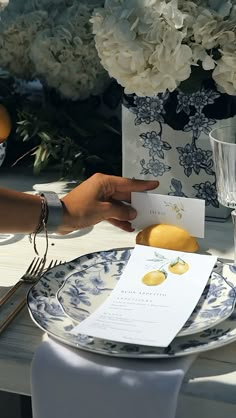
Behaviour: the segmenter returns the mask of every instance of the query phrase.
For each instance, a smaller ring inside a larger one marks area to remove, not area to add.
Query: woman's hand
[[[74,189],[61,199],[64,208],[63,223],[56,232],[64,234],[99,223],[100,221],[107,220],[112,224],[126,231],[133,231],[130,221],[134,220],[137,214],[135,210],[128,204],[131,200],[131,192],[141,192],[154,189],[159,185],[159,181],[153,181],[137,180],[101,174],[98,173],[89,178]]]

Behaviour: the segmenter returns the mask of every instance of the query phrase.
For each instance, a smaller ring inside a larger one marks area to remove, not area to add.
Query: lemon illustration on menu
[[[142,278],[142,283],[148,286],[157,286],[161,284],[167,279],[168,273],[164,269],[160,268],[160,269],[147,272]],[[168,264],[168,271],[173,274],[176,275],[182,275],[186,273],[189,269],[189,264],[179,257],[178,258],[172,261]]]
[[[169,267],[168,265],[168,270],[172,273],[174,274],[181,275],[185,273],[189,270],[189,264],[183,260],[179,257],[177,259],[170,263]]]
[[[163,270],[152,270],[154,271],[150,271],[143,276],[142,281],[145,285],[150,286],[155,286],[159,285],[165,281],[167,276],[167,273]]]

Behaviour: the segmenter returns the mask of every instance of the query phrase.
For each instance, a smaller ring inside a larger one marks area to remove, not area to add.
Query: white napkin
[[[49,338],[37,348],[32,365],[32,400],[33,418],[92,418],[96,417],[103,418],[175,418],[178,396],[184,376],[195,359],[194,355],[179,358],[161,359],[127,359],[98,355],[67,347]]]

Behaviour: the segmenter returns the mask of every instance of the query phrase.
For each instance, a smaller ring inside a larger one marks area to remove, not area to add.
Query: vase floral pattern
[[[233,123],[236,115],[236,102],[234,97],[219,92],[211,86],[202,86],[200,90],[188,95],[178,89],[171,93],[167,92],[161,93],[154,97],[141,97],[134,95],[124,95],[122,115],[123,151],[123,175],[128,177],[148,179],[155,178],[161,182],[157,193],[178,196],[204,199],[206,203],[206,215],[218,218],[226,218],[229,214],[229,210],[220,206],[217,199],[216,182],[211,149],[208,135],[215,126]]]

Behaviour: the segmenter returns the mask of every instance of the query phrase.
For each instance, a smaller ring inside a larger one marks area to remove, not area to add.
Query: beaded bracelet
[[[37,248],[36,241],[37,236],[40,232],[44,231],[46,239],[46,246],[43,258],[43,262],[45,263],[48,251],[48,233],[46,225],[47,223],[48,211],[47,202],[46,198],[42,195],[40,195],[41,201],[41,212],[39,222],[37,227],[34,232],[29,234],[29,240],[31,244],[33,241],[34,250],[37,255],[39,255]],[[32,237],[33,234],[33,239]]]

